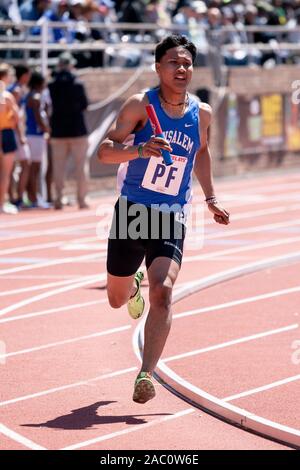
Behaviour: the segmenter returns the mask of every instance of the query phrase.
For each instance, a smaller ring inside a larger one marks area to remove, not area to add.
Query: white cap
[[[86,5],[86,0],[69,0],[69,4],[72,6],[78,5],[82,5],[82,6]]]
[[[203,14],[207,12],[207,7],[204,1],[198,0],[191,2],[191,8],[199,14]]]

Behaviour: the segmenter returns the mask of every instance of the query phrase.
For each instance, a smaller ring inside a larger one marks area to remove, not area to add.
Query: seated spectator
[[[46,11],[50,6],[51,2],[51,0],[27,0],[21,5],[20,9],[21,17],[24,20],[32,21],[36,21],[41,18]]]
[[[69,5],[68,0],[58,0],[52,5],[51,9],[46,10],[44,14],[45,18],[46,18],[51,22],[62,22],[66,21],[66,14],[69,10]],[[51,29],[53,42],[67,42],[67,29],[63,28],[56,27]]]

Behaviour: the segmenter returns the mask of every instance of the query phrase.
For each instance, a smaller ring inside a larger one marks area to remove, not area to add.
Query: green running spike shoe
[[[133,401],[138,403],[143,404],[150,400],[154,398],[156,394],[154,386],[151,375],[149,372],[140,372],[137,377],[135,382],[134,389],[133,398],[132,396]]]
[[[145,303],[143,296],[141,294],[140,289],[141,281],[143,280],[144,276],[143,272],[140,271],[136,273],[135,277],[135,281],[137,286],[137,290],[134,296],[130,298],[127,304],[127,308],[130,316],[134,319],[137,319],[141,317],[144,311]]]

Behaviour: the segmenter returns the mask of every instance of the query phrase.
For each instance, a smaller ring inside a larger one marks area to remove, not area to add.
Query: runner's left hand
[[[210,203],[208,204],[208,208],[214,215],[214,220],[218,223],[222,224],[227,225],[230,223],[230,214],[217,203]]]

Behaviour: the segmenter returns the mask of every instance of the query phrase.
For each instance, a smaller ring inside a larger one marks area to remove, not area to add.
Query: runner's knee
[[[128,300],[128,298],[121,294],[117,292],[109,292],[108,290],[108,297],[109,303],[111,307],[116,309],[119,308],[125,304]]]
[[[160,282],[158,282],[151,286],[150,285],[149,298],[151,307],[154,307],[165,310],[167,312],[169,312],[171,307],[172,295],[172,287],[167,286],[164,284]]]

